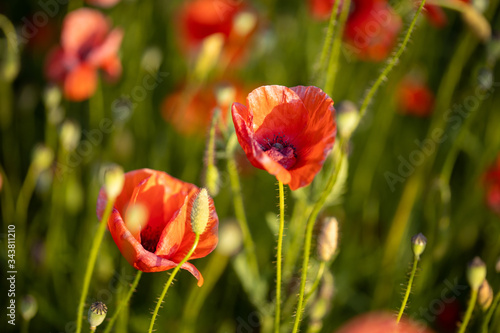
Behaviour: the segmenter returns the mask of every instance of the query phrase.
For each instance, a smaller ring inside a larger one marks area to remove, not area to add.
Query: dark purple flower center
[[[155,253],[161,234],[161,230],[155,230],[149,225],[147,225],[141,232],[141,244],[143,248],[150,252]]]
[[[296,150],[294,146],[291,144],[282,136],[275,135],[272,140],[266,139],[265,143],[261,145],[262,150],[267,153],[270,158],[282,165],[285,169],[289,169],[294,166],[297,160]]]

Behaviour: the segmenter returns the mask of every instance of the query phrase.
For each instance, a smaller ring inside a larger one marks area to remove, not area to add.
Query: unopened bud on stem
[[[205,230],[209,220],[210,215],[209,198],[207,190],[204,188],[202,188],[195,199],[193,205],[191,212],[191,220],[192,228],[193,232],[197,235],[201,235]]]
[[[486,277],[486,265],[479,257],[475,257],[469,264],[467,271],[467,279],[471,288],[474,290],[478,290],[478,289],[482,284]]]
[[[426,246],[427,240],[425,236],[421,233],[418,234],[412,237],[411,242],[412,240],[412,250],[414,254],[417,259],[420,259],[420,255],[424,252]]]
[[[106,316],[107,312],[107,306],[103,303],[98,301],[91,304],[88,314],[88,320],[90,325],[92,329],[94,329],[101,324],[104,320]]]
[[[319,236],[317,249],[319,258],[322,261],[329,261],[335,253],[337,249],[338,241],[338,222],[335,217],[331,217],[324,220]]]
[[[481,285],[479,289],[478,299],[478,303],[483,311],[487,311],[491,305],[493,300],[493,291],[487,280],[485,279]]]

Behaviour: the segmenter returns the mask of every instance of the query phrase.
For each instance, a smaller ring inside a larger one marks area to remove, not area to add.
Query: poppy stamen
[[[265,143],[261,145],[262,150],[267,153],[269,157],[283,166],[287,170],[294,166],[296,163],[297,158],[296,151],[295,147],[286,140],[283,135],[275,135],[273,139],[266,138]]]

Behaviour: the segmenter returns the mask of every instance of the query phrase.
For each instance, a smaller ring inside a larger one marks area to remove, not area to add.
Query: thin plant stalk
[[[305,298],[305,299],[304,303],[307,304],[310,298],[314,293],[318,287],[321,280],[323,276],[326,265],[326,263],[325,261],[321,261],[319,266],[317,274],[312,286]]]
[[[148,332],[152,333],[155,321],[162,303],[167,293],[169,288],[178,272],[183,264],[188,261],[198,245],[200,237],[200,234],[196,234],[196,237],[193,245],[191,249],[188,253],[182,260],[174,269],[165,285],[163,290],[159,298],[152,316]]]
[[[100,246],[106,230],[107,222],[113,208],[114,203],[114,199],[112,200],[108,200],[99,226],[95,236],[94,237],[84,277],[82,292],[79,303],[78,307],[77,318],[77,322],[76,333],[80,333],[82,329],[83,311],[84,313],[85,300],[87,296],[92,275]]]
[[[471,292],[471,298],[470,298],[466,313],[463,320],[462,324],[460,326],[458,333],[465,333],[468,324],[472,315],[472,313],[476,303],[478,294],[478,289],[472,289]]]
[[[279,194],[280,217],[278,237],[277,254],[277,262],[276,285],[276,298],[275,315],[274,332],[279,333],[280,329],[281,307],[281,284],[282,262],[282,251],[284,228],[284,212],[285,208],[284,199],[284,187],[282,182],[278,180]]]
[[[406,307],[407,301],[408,301],[416,271],[418,262],[419,261],[417,256],[414,256],[413,266],[412,269],[408,283],[408,284],[402,304],[397,317],[396,322],[399,323]]]
[[[113,328],[114,324],[122,310],[129,304],[129,300],[131,299],[132,295],[137,287],[137,286],[142,275],[142,271],[137,271],[135,278],[126,296],[120,303],[116,311],[113,315],[103,333],[107,333],[111,332],[112,328]]]
[[[500,304],[500,291],[495,297],[486,314],[482,324],[482,328],[481,329],[482,333],[488,333],[488,326],[492,318],[494,313],[497,308],[498,304]]]
[[[344,27],[348,17],[350,4],[351,0],[344,0],[342,6],[341,12],[338,23],[337,30],[334,37],[332,47],[327,73],[326,81],[324,90],[330,97],[333,92],[333,88],[338,70],[340,50],[341,50],[341,44]],[[335,1],[335,4],[340,3],[340,1]]]
[[[305,288],[307,277],[312,240],[313,230],[316,219],[318,215],[333,187],[337,179],[342,161],[343,161],[342,156],[339,156],[336,163],[334,172],[330,176],[324,190],[318,200],[314,205],[306,224],[306,230],[304,248],[304,255],[303,259],[300,289],[295,320],[294,322],[293,333],[298,333],[300,321],[305,305],[304,298],[305,292]],[[340,150],[342,155],[343,149],[343,143],[341,139],[339,143],[341,148]]]

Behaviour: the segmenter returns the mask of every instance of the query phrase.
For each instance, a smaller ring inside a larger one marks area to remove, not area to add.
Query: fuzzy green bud
[[[467,279],[470,286],[473,290],[477,290],[482,284],[486,277],[486,265],[479,257],[475,257],[468,265],[467,274]]]
[[[88,320],[91,327],[95,329],[95,327],[99,326],[104,320],[106,316],[107,312],[107,306],[103,303],[98,301],[91,304],[88,314]]]
[[[210,216],[210,208],[208,192],[205,188],[202,188],[195,199],[193,205],[191,212],[191,223],[193,232],[197,235],[201,235],[205,230],[209,220]]]
[[[109,200],[114,200],[121,193],[124,183],[124,173],[123,168],[117,165],[113,165],[108,168],[105,172],[104,177],[104,186],[106,194]]]
[[[335,253],[337,249],[338,241],[338,222],[335,217],[331,217],[324,220],[319,236],[317,250],[319,259],[326,262],[330,260]]]
[[[209,164],[207,167],[206,174],[205,185],[207,189],[211,196],[215,196],[218,194],[220,187],[220,174],[217,167],[213,164]]]
[[[30,321],[36,314],[38,309],[38,305],[36,299],[31,295],[26,295],[21,299],[20,306],[21,314],[24,320],[26,321]]]
[[[493,291],[487,280],[485,279],[479,288],[478,298],[477,301],[483,311],[487,311],[491,305],[493,300]]]
[[[352,134],[358,125],[359,121],[359,112],[356,105],[350,101],[341,102],[337,109],[337,115],[338,131],[339,135],[343,138],[349,138]]]
[[[416,258],[419,259],[421,254],[424,252],[426,246],[427,240],[425,236],[421,233],[417,234],[418,235],[413,236],[411,240],[412,244],[412,250]]]
[[[71,152],[76,149],[80,140],[81,135],[81,131],[80,126],[76,123],[70,120],[66,120],[61,126],[60,131],[60,140],[62,145],[66,151]]]
[[[49,168],[51,165],[54,159],[54,153],[51,148],[48,147],[44,145],[40,144],[35,147],[33,151],[33,160],[32,162],[34,167],[40,172]]]

